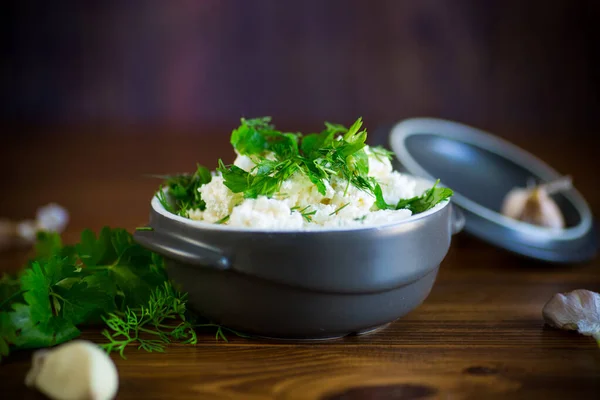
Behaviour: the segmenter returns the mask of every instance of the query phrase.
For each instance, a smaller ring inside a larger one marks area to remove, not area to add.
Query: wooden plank
[[[600,391],[600,350],[591,338],[546,327],[541,317],[541,308],[554,293],[581,288],[600,291],[600,264],[598,260],[578,266],[549,266],[520,258],[461,234],[455,238],[430,295],[421,307],[379,332],[326,342],[299,343],[244,339],[228,334],[229,342],[216,341],[212,332],[200,333],[197,346],[171,345],[162,353],[148,353],[128,347],[125,360],[113,354],[120,376],[119,399],[209,398],[222,399],[407,399],[424,398],[465,399],[594,398]],[[55,201],[68,206],[73,218],[65,237],[72,243],[84,227],[99,229],[102,225],[121,226],[130,229],[147,222],[148,202],[157,182],[140,178],[144,173],[183,171],[191,169],[196,161],[209,164],[216,154],[229,155],[226,137],[217,135],[207,143],[206,138],[180,133],[167,140],[159,135],[144,138],[114,134],[90,135],[54,135],[11,138],[9,151],[0,161],[0,168],[12,171],[5,187],[10,195],[0,197],[0,209],[8,218],[28,217],[42,202]],[[591,183],[597,178],[586,165],[592,162],[589,142],[571,144],[573,151],[563,152],[563,139],[548,139],[547,157],[571,166],[576,181],[587,182],[581,189],[597,215],[600,193]],[[30,363],[30,351],[13,355],[0,366],[1,397],[9,399],[39,399],[43,396],[25,388],[23,380]],[[0,254],[0,271],[16,270],[27,258],[27,251]],[[87,329],[82,337],[102,342],[99,329]],[[190,144],[181,152],[180,144],[173,144],[173,137]],[[24,151],[32,157],[26,164],[18,165]],[[535,142],[522,139],[528,146],[536,147]]]

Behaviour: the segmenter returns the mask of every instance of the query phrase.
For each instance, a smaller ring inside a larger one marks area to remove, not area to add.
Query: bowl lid
[[[430,179],[440,179],[441,185],[454,189],[453,203],[465,213],[465,231],[495,245],[524,256],[549,262],[564,263],[582,262],[594,258],[598,248],[598,239],[590,209],[584,198],[573,188],[552,196],[564,215],[567,227],[561,230],[552,230],[522,222],[503,216],[500,212],[504,197],[514,187],[525,187],[533,179],[538,183],[554,181],[562,176],[548,165],[522,149],[486,132],[455,122],[431,118],[416,118],[402,121],[392,127],[388,142],[401,165],[400,169],[414,175]]]

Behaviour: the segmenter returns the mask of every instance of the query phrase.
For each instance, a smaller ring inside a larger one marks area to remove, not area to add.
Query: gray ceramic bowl
[[[215,322],[251,335],[285,339],[326,339],[368,332],[402,317],[422,303],[432,289],[440,264],[448,252],[452,234],[461,230],[464,221],[448,201],[426,212],[393,224],[366,228],[293,231],[260,231],[194,221],[171,214],[154,198],[151,203],[150,223],[151,231],[136,231],[133,238],[141,245],[164,256],[170,278],[189,294],[189,305],[201,315]],[[422,182],[429,188],[434,182]]]

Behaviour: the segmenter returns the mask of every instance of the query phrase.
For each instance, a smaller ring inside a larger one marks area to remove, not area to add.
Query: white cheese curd
[[[296,212],[292,212],[288,206],[283,202],[272,198],[270,199],[264,196],[260,196],[256,199],[247,199],[233,209],[230,216],[228,224],[234,226],[250,227],[262,229],[301,229],[304,224],[303,216]]]
[[[236,152],[237,156],[236,160],[234,161],[234,165],[248,172],[255,166],[255,163],[248,156],[242,155]]]
[[[230,226],[255,228],[269,230],[297,230],[314,227],[354,227],[366,225],[378,225],[400,221],[411,216],[411,210],[379,210],[375,204],[375,198],[372,194],[358,188],[339,177],[332,178],[330,182],[324,181],[325,195],[321,194],[307,176],[300,172],[296,172],[288,179],[282,183],[279,192],[269,198],[260,195],[255,199],[244,199],[242,193],[234,193],[226,187],[222,175],[215,173],[210,183],[202,185],[199,189],[207,209],[190,211],[188,215],[190,219],[212,223],[228,219],[223,223]],[[394,171],[389,158],[374,153],[367,145],[365,149],[369,162],[369,176],[375,178],[380,185],[384,198],[388,204],[395,204],[401,199],[421,195],[423,190],[414,178]],[[255,165],[250,157],[239,154],[233,164],[250,173]]]
[[[206,207],[205,211],[195,210],[189,212],[188,217],[195,220],[203,220],[207,222],[214,223],[228,216],[231,212],[235,205],[240,204],[243,200],[243,195],[240,193],[234,193],[225,186],[223,177],[219,175],[214,175],[211,181],[199,188],[202,198],[206,202]]]
[[[391,174],[393,170],[390,160],[386,157],[382,156],[378,156],[370,150],[369,146],[365,146],[365,151],[368,155],[369,167],[369,175],[379,180],[383,180]]]

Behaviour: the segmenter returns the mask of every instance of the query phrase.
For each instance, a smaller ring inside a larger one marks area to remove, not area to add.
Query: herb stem
[[[345,204],[340,207],[328,215],[331,215],[329,216],[336,215],[337,215],[339,211],[340,211],[345,208],[351,203],[349,202]]]
[[[53,291],[51,291],[50,290],[49,295],[63,301],[64,302],[69,304],[73,304],[71,302],[67,300],[63,297],[59,295]]]
[[[0,304],[0,310],[8,303],[16,297],[26,292],[25,290],[21,290],[19,291],[14,293],[6,299],[1,303]]]
[[[136,331],[143,332],[154,335],[162,336],[163,335],[162,331],[155,330],[151,330],[141,326],[136,328]]]

